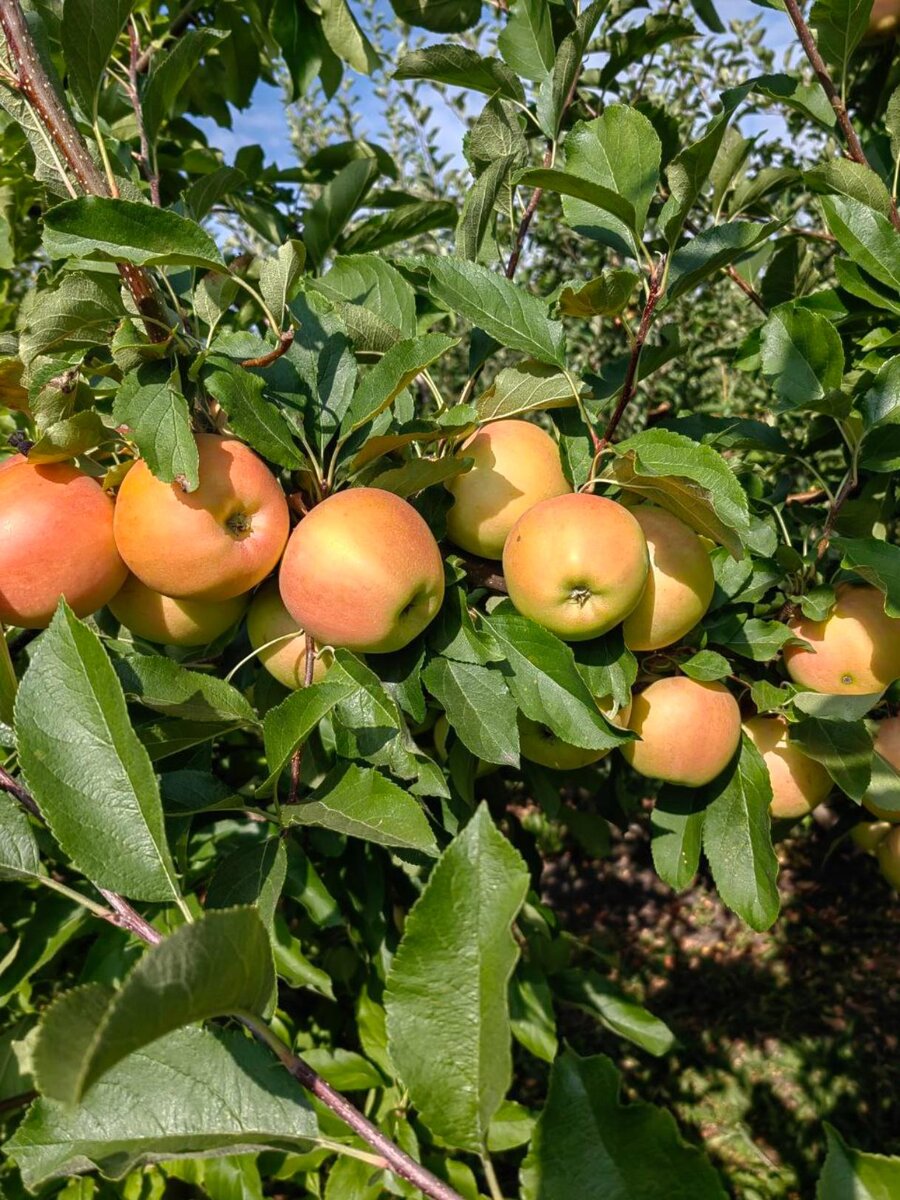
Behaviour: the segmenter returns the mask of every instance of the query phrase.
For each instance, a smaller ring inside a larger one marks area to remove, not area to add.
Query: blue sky
[[[296,164],[289,137],[281,90],[261,83],[255,91],[251,105],[243,112],[233,110],[233,126],[231,130],[219,128],[211,121],[200,122],[212,145],[222,150],[227,161],[231,162],[238,148],[249,143],[258,143],[264,148],[267,161],[273,161],[285,168]],[[760,16],[765,31],[767,44],[781,57],[794,43],[793,30],[786,14],[756,5],[752,0],[719,0],[718,10],[725,21],[733,19],[747,20]],[[750,119],[745,128],[747,133],[765,133],[768,129],[781,128],[780,120],[773,115],[771,120],[761,116]],[[448,110],[448,149],[456,150],[460,144],[463,131],[455,114]]]

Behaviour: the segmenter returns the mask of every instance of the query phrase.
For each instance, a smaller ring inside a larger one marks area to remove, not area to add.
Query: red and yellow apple
[[[672,676],[655,681],[634,697],[628,727],[640,738],[621,747],[624,757],[638,773],[647,777],[686,787],[700,787],[712,781],[726,768],[738,749],[741,738],[741,718],[738,704],[727,688],[717,682],[700,682],[681,676]]]
[[[458,452],[459,457],[475,459],[470,471],[456,477],[445,485],[454,497],[454,503],[447,516],[447,534],[451,541],[465,551],[490,559],[500,559],[507,536],[519,517],[538,502],[571,492],[571,487],[563,474],[558,448],[552,437],[538,426],[526,421],[509,419],[486,425],[464,442]]]
[[[444,572],[440,550],[425,520],[405,499],[377,488],[353,488],[335,493],[312,509],[301,521],[290,537],[280,570],[279,583],[283,603],[298,625],[310,633],[319,646],[335,646],[368,653],[392,652],[404,647],[426,628],[440,608],[444,593]]]
[[[199,488],[186,493],[179,484],[167,484],[156,478],[142,460],[128,472],[119,490],[115,512],[115,535],[120,554],[133,573],[148,587],[169,597],[223,601],[249,591],[272,571],[282,554],[289,532],[289,514],[284,494],[270,470],[253,451],[237,440],[212,434],[198,434]]]
[[[115,618],[136,636],[155,643],[183,647],[197,647],[207,645],[222,635],[239,621],[247,608],[250,596],[244,595],[224,601],[215,601],[180,599],[166,596],[149,588],[134,575],[130,575],[121,590],[108,603],[108,607]]]
[[[874,750],[900,775],[900,716],[893,716],[878,722],[874,743]],[[881,821],[896,823],[900,822],[900,809],[886,809],[878,805],[874,798],[867,795],[862,798],[862,805]]]
[[[769,774],[774,796],[769,810],[774,819],[796,819],[805,815],[827,798],[833,787],[831,777],[822,765],[804,754],[788,741],[788,724],[779,717],[756,716],[745,722],[744,728],[761,755]]]
[[[874,0],[869,17],[866,33],[867,39],[885,39],[896,36],[900,27],[900,0]]]
[[[542,501],[527,511],[512,528],[503,550],[503,571],[511,600],[518,611],[567,641],[579,641],[598,637],[624,620],[638,605],[646,583],[649,567],[647,546],[641,526],[629,510],[610,499],[584,493],[574,493]]]
[[[872,586],[843,583],[836,590],[836,606],[823,621],[815,621],[802,617],[791,622],[790,627],[796,636],[810,643],[811,651],[801,646],[785,646],[784,659],[789,675],[797,684],[823,694],[838,695],[865,695],[883,692],[890,683],[900,677],[900,619],[889,617],[884,610],[884,595]]]
[[[0,469],[0,621],[7,625],[28,628],[46,628],[62,595],[78,617],[85,617],[105,605],[123,585],[128,571],[117,550],[113,530],[114,503],[96,481],[67,463],[32,465],[17,456]]]
[[[564,741],[543,723],[532,720],[520,712],[518,718],[521,754],[523,758],[553,770],[566,771],[578,769],[600,761],[610,754],[612,750],[591,750],[578,747]],[[612,723],[622,728],[627,728],[632,708],[631,701],[612,716],[613,702],[611,697],[605,697],[597,702],[598,706],[609,718]]]
[[[900,890],[900,825],[894,825],[878,844],[876,852],[880,868],[886,880],[896,889]]]
[[[630,510],[642,529],[648,546],[650,567],[645,589],[636,607],[624,621],[623,630],[626,646],[635,651],[650,651],[673,645],[688,633],[704,616],[712,599],[715,581],[709,552],[695,531],[671,513],[655,506],[643,505]]]
[[[260,662],[271,675],[287,687],[295,690],[304,686],[306,677],[306,636],[286,608],[281,597],[277,581],[273,579],[265,584],[254,597],[247,616],[247,630],[250,642]],[[323,677],[327,669],[327,662],[320,656],[315,659],[312,678],[315,683]]]

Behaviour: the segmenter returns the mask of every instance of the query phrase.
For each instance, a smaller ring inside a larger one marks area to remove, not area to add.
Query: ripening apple
[[[826,799],[832,789],[832,780],[826,769],[819,763],[802,753],[800,749],[788,741],[788,724],[779,717],[756,716],[745,722],[744,728],[761,755],[769,774],[774,796],[769,810],[774,819],[796,819],[805,815]]]
[[[741,738],[741,719],[739,707],[731,693],[721,683],[695,681],[683,676],[672,676],[655,681],[634,697],[628,727],[642,740],[630,742],[622,747],[623,756],[637,772],[647,777],[686,787],[700,787],[712,781],[726,768],[738,749]]]
[[[784,652],[785,665],[794,682],[820,693],[834,695],[865,695],[883,692],[890,683],[900,677],[900,619],[889,617],[884,610],[884,595],[872,586],[843,583],[836,588],[836,606],[822,622],[801,617],[791,622],[790,627],[796,636],[810,643],[812,651],[800,646],[786,646]]]
[[[642,529],[648,546],[650,566],[646,587],[640,600],[623,625],[625,643],[632,651],[650,651],[673,645],[688,633],[705,615],[713,596],[715,581],[709,552],[695,531],[670,512],[654,506],[642,505],[630,510]]]
[[[299,626],[311,634],[319,646],[343,647],[360,652],[383,653],[400,650],[422,632],[438,612],[444,596],[444,573],[441,552],[425,520],[406,500],[381,489],[360,487],[337,492],[313,508],[300,522],[290,537],[280,570],[279,585],[284,604]]]
[[[567,771],[581,768],[600,761],[611,753],[611,749],[603,750],[591,750],[574,746],[557,736],[548,726],[528,718],[520,712],[518,718],[521,754],[523,758],[553,770]],[[611,697],[605,697],[597,702],[599,707],[609,718],[613,724],[623,728],[627,727],[632,707],[630,702],[613,715],[613,702]]]
[[[900,25],[900,0],[874,0],[870,14],[866,32],[866,39],[885,39],[896,36]]]
[[[455,500],[447,516],[447,536],[461,549],[488,559],[500,559],[507,536],[520,516],[538,502],[571,492],[571,487],[563,473],[557,444],[550,435],[532,422],[509,419],[486,425],[470,437],[458,451],[458,457],[475,459],[471,470],[450,480],[446,485]]]
[[[878,722],[874,745],[874,750],[896,771],[900,774],[900,716],[893,716]],[[878,805],[874,799],[867,795],[862,798],[862,805],[881,821],[896,823],[900,822],[900,809],[886,809]]]
[[[886,880],[896,889],[900,890],[900,825],[894,825],[879,843],[876,852],[880,868]]]
[[[277,581],[273,579],[267,582],[255,595],[247,615],[247,630],[250,642],[260,662],[271,675],[287,687],[295,690],[304,686],[306,678],[306,636],[286,608],[281,598]],[[315,661],[312,679],[316,683],[324,676],[328,664],[320,654]]]
[[[122,588],[108,603],[109,610],[118,621],[136,636],[154,643],[183,647],[196,647],[208,645],[239,622],[247,607],[250,598],[245,595],[222,601],[180,599],[166,596],[149,588],[134,575],[130,575]]]
[[[287,502],[276,478],[257,455],[237,439],[201,433],[196,438],[199,455],[199,488],[187,493],[178,483],[168,484],[154,477],[144,461],[139,461],[127,474],[118,492],[115,513],[115,536],[119,551],[133,573],[150,588],[170,597],[223,601],[248,592],[275,568],[290,532]]]
[[[879,844],[892,827],[888,821],[862,821],[853,826],[850,835],[855,845],[866,853],[875,854]]]
[[[121,587],[128,573],[117,549],[113,531],[114,502],[95,480],[67,463],[33,465],[18,456],[0,468],[0,622],[24,628],[46,628],[62,595],[78,617],[85,617],[105,605]]]
[[[649,567],[647,545],[641,526],[628,509],[609,499],[585,493],[574,493],[542,501],[527,511],[512,528],[503,551],[503,570],[510,597],[517,610],[567,641],[580,641],[597,637],[617,625],[636,608],[646,584]]]

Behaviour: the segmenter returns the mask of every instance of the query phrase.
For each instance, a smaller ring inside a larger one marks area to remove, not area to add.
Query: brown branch
[[[282,1063],[305,1088],[325,1104],[384,1158],[391,1171],[420,1189],[429,1200],[462,1200],[459,1194],[406,1154],[375,1126],[342,1095],[334,1089],[312,1068],[289,1049],[265,1024],[253,1017],[239,1016],[241,1022],[274,1051]],[[97,888],[114,910],[103,915],[103,919],[129,932],[152,947],[165,940],[122,896],[102,888]],[[40,810],[30,793],[0,767],[0,790],[7,791],[33,815],[40,817]]]
[[[836,87],[800,7],[798,0],[784,0],[785,7],[809,62],[832,107],[852,160],[866,167],[870,166],[858,136],[853,126],[845,105]],[[900,214],[897,209],[896,201],[892,200],[891,219],[895,228],[900,230]]]
[[[247,368],[268,366],[275,362],[289,350],[294,341],[295,331],[291,328],[278,333],[278,345],[269,353],[253,358],[242,360],[241,366]]]
[[[827,552],[841,508],[858,486],[858,474],[854,466],[848,473],[829,510],[817,548],[817,559],[821,560]]]
[[[654,311],[662,293],[665,259],[661,258],[651,271],[647,299],[643,310],[639,327],[632,349],[620,398],[597,447],[597,457],[608,446],[626,409],[636,393],[637,387],[637,375],[641,354],[651,326]]]
[[[91,156],[86,145],[41,60],[24,15],[20,0],[0,0],[0,23],[7,45],[10,62],[16,74],[16,85],[65,161],[76,180],[86,194],[104,197],[111,196],[108,181]],[[118,269],[145,323],[150,340],[158,343],[167,340],[168,334],[163,310],[150,277],[142,268],[120,262]]]
[[[139,72],[140,46],[137,26],[133,16],[129,21],[129,31],[130,53],[128,79],[128,90],[137,124],[140,143],[140,152],[137,159],[149,184],[152,202],[157,207],[161,207],[159,175],[153,168],[148,138],[144,121],[138,79]]]
[[[508,594],[508,589],[503,575],[499,569],[497,564],[491,561],[462,553],[455,548],[448,548],[448,552],[461,560],[467,576],[474,585],[497,593]]]

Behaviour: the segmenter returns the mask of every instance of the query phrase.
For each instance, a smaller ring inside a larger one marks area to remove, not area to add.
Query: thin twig
[[[152,202],[157,207],[161,206],[159,175],[153,168],[150,149],[143,114],[138,77],[139,73],[140,45],[137,25],[133,16],[129,22],[130,53],[128,79],[128,90],[137,124],[140,142],[140,152],[138,159],[149,185]]]
[[[665,263],[663,257],[651,270],[647,298],[642,314],[638,331],[633,344],[620,399],[609,421],[597,448],[597,456],[603,452],[610,442],[626,409],[636,393],[637,387],[637,375],[641,354],[651,326],[654,311],[662,293]]]
[[[832,107],[852,160],[866,167],[870,165],[851,121],[844,102],[836,87],[797,0],[784,0],[785,7],[809,62]],[[896,201],[892,200],[891,219],[895,228],[900,230],[900,214],[897,209]]]
[[[262,367],[267,367],[276,361],[288,351],[293,343],[296,332],[291,328],[278,333],[278,345],[269,353],[253,358],[243,359],[240,365],[245,368]]]
[[[858,486],[858,475],[856,469],[850,469],[829,510],[817,548],[817,559],[822,559],[828,550],[830,542],[841,508]]]
[[[106,178],[93,159],[70,114],[61,100],[40,58],[19,0],[0,0],[0,23],[7,45],[10,62],[16,73],[17,87],[32,109],[41,127],[61,154],[83,191],[90,195],[109,197],[110,191]],[[150,277],[144,269],[127,263],[118,263],[118,269],[145,323],[148,335],[153,342],[164,342],[168,336],[164,312]]]
[[[333,1088],[311,1067],[291,1051],[269,1028],[262,1020],[249,1014],[234,1014],[254,1035],[272,1049],[282,1063],[304,1088],[325,1104],[384,1159],[393,1173],[413,1184],[430,1200],[462,1200],[459,1194],[406,1154],[375,1126],[342,1095]],[[97,888],[114,910],[102,918],[129,932],[147,944],[155,946],[163,942],[163,936],[132,908],[128,901],[113,891]],[[25,788],[0,767],[0,790],[7,791],[30,812],[40,818],[40,808]]]
[[[188,0],[179,13],[174,17],[165,39],[176,38],[187,29],[193,19],[195,10],[198,6],[200,0]],[[151,44],[141,55],[136,63],[138,73],[143,74],[147,70],[154,52],[158,47]]]

